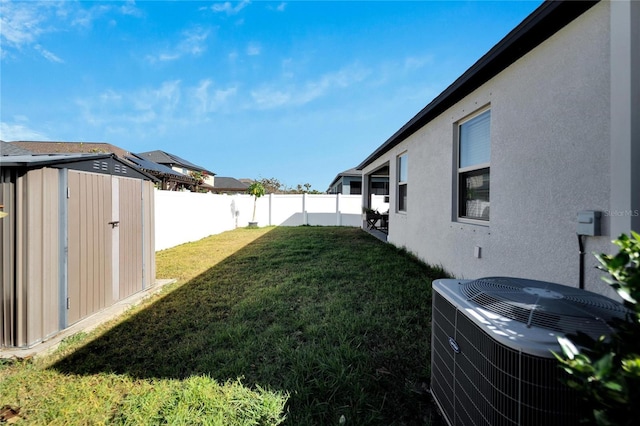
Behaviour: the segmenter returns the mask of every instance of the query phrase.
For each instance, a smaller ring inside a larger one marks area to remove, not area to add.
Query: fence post
[[[272,219],[273,201],[273,193],[270,193],[269,195],[269,199],[268,216],[269,214],[268,225],[271,226],[272,226]]]
[[[306,207],[306,193],[303,193],[302,196],[302,205],[303,221],[303,225],[308,225],[308,219]]]
[[[337,192],[336,197],[336,208],[337,222],[337,226],[341,226],[342,224],[341,218],[342,220],[340,205],[341,198],[341,194]]]

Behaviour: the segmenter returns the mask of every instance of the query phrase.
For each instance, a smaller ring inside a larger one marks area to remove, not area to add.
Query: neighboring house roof
[[[593,6],[598,1],[545,1],[522,22],[482,57],[454,82],[363,161],[356,169],[361,170],[397,145],[476,89],[501,72]]]
[[[4,156],[25,155],[29,155],[33,153],[28,150],[0,140],[0,156]]]
[[[249,185],[236,179],[232,177],[217,177],[216,175],[214,182],[214,191],[219,192],[245,192],[249,186]]]
[[[169,165],[170,168],[175,165],[186,168],[193,171],[203,171],[210,175],[215,176],[214,172],[208,170],[202,166],[196,165],[173,154],[171,154],[161,150],[155,150],[136,154],[138,157],[161,164]]]
[[[119,147],[108,143],[96,142],[69,142],[55,141],[51,142],[41,141],[15,141],[10,143],[10,145],[30,151],[31,153],[42,154],[75,153],[84,153],[103,154],[112,153],[123,159],[132,154],[131,153]]]
[[[130,161],[136,164],[139,168],[143,170],[151,173],[159,177],[166,177],[177,180],[181,180],[192,184],[193,179],[189,177],[177,172],[170,168],[164,165],[140,158],[134,155],[125,157]]]
[[[336,184],[341,178],[346,177],[362,177],[362,172],[355,168],[351,168],[342,172],[337,175],[336,176],[330,184],[329,187],[330,188]]]

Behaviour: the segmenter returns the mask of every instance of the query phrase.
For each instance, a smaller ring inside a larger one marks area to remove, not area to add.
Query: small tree
[[[248,187],[247,192],[249,194],[253,196],[254,198],[254,205],[252,218],[252,222],[255,222],[255,218],[256,210],[257,199],[265,194],[265,190],[264,186],[261,182],[255,181]]]
[[[632,231],[632,237],[623,234],[614,242],[620,249],[616,255],[601,254],[595,256],[601,264],[598,268],[608,272],[610,276],[602,278],[619,294],[629,311],[626,317],[610,324],[615,332],[608,338],[602,337],[596,340],[590,338],[583,333],[568,338],[558,338],[564,356],[555,354],[564,369],[570,374],[567,384],[580,392],[593,411],[592,417],[584,420],[589,423],[601,426],[626,425],[637,424],[640,416],[640,235]]]
[[[273,177],[271,178],[263,178],[258,181],[259,182],[264,186],[266,192],[271,193],[281,193],[283,190],[284,185],[277,179]]]
[[[197,181],[197,185],[202,185],[207,177],[207,173],[204,171],[191,171],[190,170],[189,175]]]

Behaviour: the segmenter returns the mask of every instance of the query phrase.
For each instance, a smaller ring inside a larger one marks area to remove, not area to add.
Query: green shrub
[[[564,355],[556,355],[562,367],[570,374],[567,384],[572,388],[577,389],[593,410],[592,416],[584,422],[599,425],[627,425],[636,424],[640,418],[640,303],[640,235],[632,231],[630,237],[624,234],[612,242],[621,249],[614,255],[601,254],[596,256],[600,263],[599,269],[608,272],[609,276],[603,278],[618,294],[629,311],[626,318],[612,322],[613,334],[608,338],[602,337],[595,340],[581,333],[577,335],[558,339]]]

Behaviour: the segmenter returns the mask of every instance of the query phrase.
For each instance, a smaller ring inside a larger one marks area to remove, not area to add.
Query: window
[[[371,182],[371,188],[370,193],[376,195],[388,195],[389,193],[389,187],[388,178],[385,179],[388,180],[383,182],[381,181]]]
[[[397,209],[400,212],[407,212],[407,183],[408,175],[407,164],[408,158],[406,153],[398,156],[397,163],[397,192],[398,196]]]
[[[458,147],[459,158],[458,171],[458,217],[462,218],[488,221],[490,210],[490,109],[466,121],[460,123]]]
[[[362,193],[362,186],[361,182],[357,181],[351,181],[350,184],[350,194],[353,195],[361,195]]]

